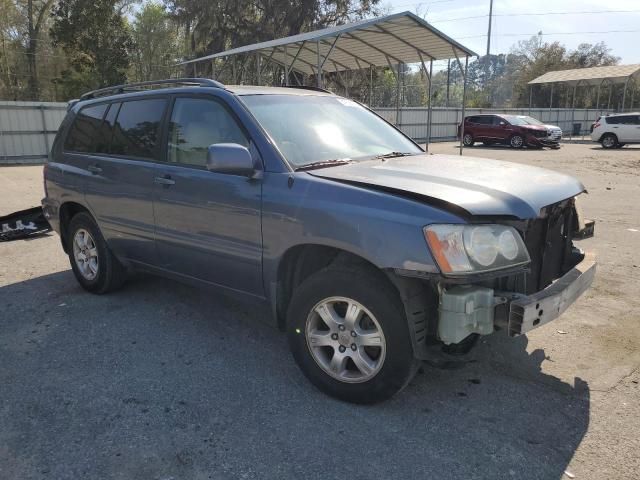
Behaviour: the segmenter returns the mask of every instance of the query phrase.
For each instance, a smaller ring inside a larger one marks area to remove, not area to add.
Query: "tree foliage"
[[[55,46],[60,46],[69,57],[69,67],[62,72],[59,81],[63,88],[64,95],[75,97],[86,90],[125,82],[129,65],[129,55],[133,48],[133,43],[128,26],[115,0],[58,0],[53,12],[53,25],[50,32]]]

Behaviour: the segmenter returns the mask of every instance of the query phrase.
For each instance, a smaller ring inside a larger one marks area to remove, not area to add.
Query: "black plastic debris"
[[[41,207],[36,207],[24,210],[0,217],[0,241],[8,241],[26,238],[43,234],[47,232],[51,231],[51,227],[45,217]]]

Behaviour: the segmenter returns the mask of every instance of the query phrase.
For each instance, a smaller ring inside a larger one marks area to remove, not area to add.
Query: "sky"
[[[518,40],[527,39],[541,31],[545,42],[559,41],[571,50],[581,43],[595,43],[603,41],[611,48],[611,53],[621,58],[621,64],[640,64],[640,0],[558,0],[552,1],[494,0],[491,45],[491,53],[507,53]],[[382,0],[381,5],[389,14],[408,10],[418,14],[444,33],[481,55],[486,53],[489,6],[491,0]],[[607,33],[591,33],[587,32],[611,32]]]

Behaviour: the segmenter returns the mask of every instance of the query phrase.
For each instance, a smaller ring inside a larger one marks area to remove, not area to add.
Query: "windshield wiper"
[[[371,158],[378,159],[386,159],[399,157],[410,156],[415,155],[415,153],[401,152],[390,152],[388,153],[375,156]]]
[[[342,165],[348,164],[354,162],[350,159],[334,159],[328,160],[318,161],[303,165],[296,168],[295,171],[310,170],[320,168]]]

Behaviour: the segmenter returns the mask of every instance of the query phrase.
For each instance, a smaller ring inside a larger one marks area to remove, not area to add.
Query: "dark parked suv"
[[[227,87],[207,79],[183,79],[115,87],[88,93],[72,106],[55,139],[49,163],[45,167],[44,213],[59,236],[77,280],[87,291],[102,294],[120,287],[132,270],[149,272],[255,299],[271,308],[273,323],[287,332],[293,356],[305,375],[324,392],[349,401],[364,403],[384,400],[408,384],[420,361],[469,349],[479,336],[501,330],[514,337],[555,319],[590,286],[596,268],[592,259],[573,245],[572,239],[590,236],[594,226],[578,216],[575,200],[585,188],[573,177],[532,167],[482,159],[426,154],[418,145],[368,109],[355,102],[320,90],[258,87]]]
[[[521,148],[525,146],[559,148],[559,141],[563,134],[559,127],[551,125],[546,125],[538,120],[528,116],[512,115],[481,114],[465,117],[463,141],[464,145],[468,147],[473,146],[475,142],[481,142],[486,146],[494,144],[507,144],[514,148]],[[458,137],[460,137],[461,125],[458,129]]]

